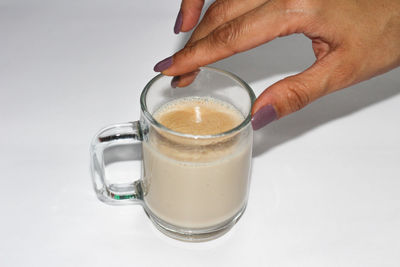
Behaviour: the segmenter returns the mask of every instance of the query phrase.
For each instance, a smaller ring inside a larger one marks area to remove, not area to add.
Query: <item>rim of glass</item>
[[[246,126],[251,122],[251,110],[255,100],[256,100],[256,96],[250,86],[244,81],[236,75],[230,72],[213,67],[201,67],[198,69],[204,70],[221,73],[228,76],[232,79],[236,81],[240,86],[246,90],[250,98],[251,104],[250,110],[244,120],[237,126],[227,131],[221,133],[209,135],[195,135],[182,133],[174,131],[166,127],[157,121],[148,110],[146,101],[146,97],[148,92],[153,84],[160,79],[167,76],[160,73],[149,81],[144,88],[141,94],[140,99],[141,108],[144,115],[150,122],[159,128],[174,135],[188,138],[199,139],[208,139],[222,137],[226,136],[239,131]]]

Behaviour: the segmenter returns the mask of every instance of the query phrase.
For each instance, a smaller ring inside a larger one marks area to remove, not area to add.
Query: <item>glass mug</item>
[[[203,241],[213,239],[227,232],[238,220],[244,212],[247,202],[250,175],[253,135],[251,124],[251,109],[255,96],[251,88],[238,77],[225,71],[209,67],[201,67],[193,83],[187,86],[175,88],[171,87],[171,78],[160,74],[153,78],[145,87],[140,97],[141,115],[140,121],[112,125],[101,130],[94,138],[91,144],[91,172],[95,191],[99,199],[105,203],[118,205],[129,204],[141,204],[154,225],[163,233],[176,239],[187,241]],[[169,102],[181,98],[210,98],[220,100],[233,106],[244,117],[239,125],[228,131],[211,135],[195,135],[176,132],[160,124],[153,115],[160,107]],[[142,178],[130,183],[115,183],[106,176],[104,155],[106,149],[115,148],[130,144],[140,144],[132,149],[142,149]]]

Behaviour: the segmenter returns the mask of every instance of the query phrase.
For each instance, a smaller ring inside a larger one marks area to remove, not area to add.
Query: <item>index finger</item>
[[[222,25],[203,38],[187,46],[168,59],[168,64],[163,64],[161,67],[156,65],[155,69],[169,76],[175,76],[193,71],[202,66],[207,65],[237,53],[245,51],[269,41],[277,37],[300,31],[304,21],[302,15],[294,12],[285,12],[284,6],[277,4],[282,1],[273,1],[272,5],[270,1],[259,7],[248,12],[241,16]]]

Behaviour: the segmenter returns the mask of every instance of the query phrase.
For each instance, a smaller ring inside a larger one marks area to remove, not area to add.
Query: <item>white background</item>
[[[255,133],[255,144],[251,190],[248,207],[243,217],[229,233],[214,241],[198,244],[184,243],[165,237],[153,227],[140,206],[108,206],[97,200],[93,191],[89,171],[89,142],[99,128],[112,123],[136,120],[139,116],[139,96],[142,88],[155,74],[152,69],[155,63],[170,55],[183,45],[187,35],[173,35],[173,27],[180,3],[175,0],[101,0],[57,1],[0,0],[0,266],[315,266],[400,266],[400,69],[321,99],[299,112],[274,123]],[[253,87],[257,95],[270,84],[287,75],[298,72],[310,65],[314,59],[310,41],[300,35],[273,41],[266,45],[215,64],[240,76]]]

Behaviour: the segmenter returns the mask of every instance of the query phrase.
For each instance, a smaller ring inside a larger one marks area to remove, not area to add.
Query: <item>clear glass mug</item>
[[[251,122],[251,109],[255,96],[251,88],[242,80],[233,74],[212,67],[202,67],[193,82],[184,88],[171,88],[171,78],[160,74],[153,78],[145,87],[140,97],[141,115],[140,121],[112,125],[101,130],[94,138],[91,145],[91,172],[95,191],[99,199],[108,204],[122,205],[129,204],[141,204],[149,218],[160,231],[173,238],[186,241],[203,241],[213,239],[225,233],[238,221],[246,207],[249,185],[253,137]],[[174,100],[188,97],[209,97],[229,103],[242,114],[243,120],[237,127],[222,133],[211,135],[195,135],[179,133],[167,128],[155,120],[152,114],[164,104]],[[129,145],[138,144],[134,149],[142,148],[142,164],[141,179],[128,183],[116,183],[106,176],[104,154],[107,149]]]

